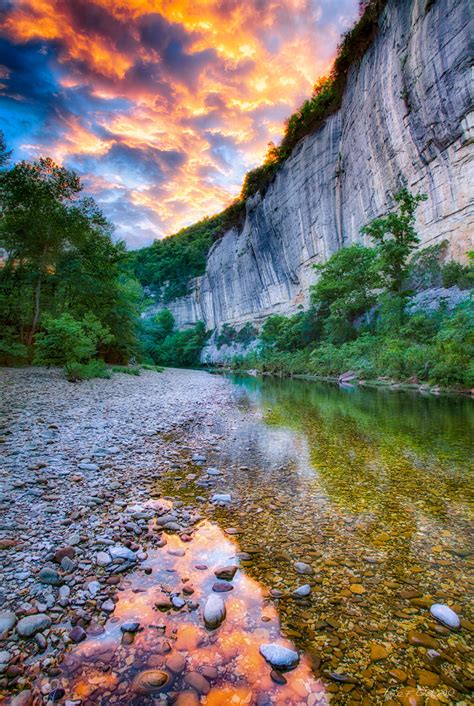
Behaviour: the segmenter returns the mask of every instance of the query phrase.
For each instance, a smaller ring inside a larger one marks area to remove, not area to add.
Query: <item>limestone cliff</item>
[[[331,116],[319,130],[302,140],[281,168],[263,198],[258,195],[248,201],[243,229],[229,231],[210,250],[205,274],[191,282],[189,294],[169,305],[180,327],[203,320],[208,328],[259,320],[272,313],[291,313],[307,303],[309,286],[315,279],[313,264],[324,261],[339,248],[361,240],[360,227],[392,207],[391,195],[403,184],[430,197],[419,208],[418,230],[424,246],[448,239],[452,257],[461,258],[467,249],[474,247],[472,189],[474,183],[472,149],[474,130],[470,76],[471,3],[467,0],[390,0],[382,15],[377,36],[359,64],[351,69],[340,110]]]

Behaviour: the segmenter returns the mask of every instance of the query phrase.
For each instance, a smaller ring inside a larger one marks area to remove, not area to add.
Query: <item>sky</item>
[[[48,156],[80,173],[86,192],[92,195],[116,228],[116,237],[124,239],[130,248],[140,247],[222,209],[238,195],[245,172],[262,162],[269,141],[279,142],[285,120],[310,94],[316,79],[329,71],[341,34],[356,20],[358,0],[0,0],[0,125],[16,160]]]

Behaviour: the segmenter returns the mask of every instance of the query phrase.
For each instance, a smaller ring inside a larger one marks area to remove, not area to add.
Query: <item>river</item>
[[[178,435],[168,434],[168,443],[177,449],[177,464],[162,476],[146,507],[165,502],[171,507],[204,507],[209,493],[230,493],[231,503],[202,512],[202,520],[187,537],[164,532],[166,544],[150,549],[146,561],[121,584],[115,611],[105,626],[72,650],[64,662],[62,680],[68,696],[85,704],[138,704],[174,702],[179,706],[241,704],[414,704],[468,703],[467,691],[472,687],[472,617],[468,609],[472,590],[472,475],[474,408],[469,398],[424,396],[406,391],[370,390],[319,383],[231,375],[235,405],[213,421],[213,438],[205,451],[206,462],[192,461],[183,453]],[[271,670],[258,651],[263,643],[276,643],[298,651],[301,660],[294,671]],[[202,603],[213,590],[224,597],[227,615],[218,630],[205,630],[201,613]],[[462,619],[461,630],[451,631],[430,617],[429,607],[434,603],[449,604]],[[239,567],[233,581],[216,582],[215,570],[230,564]],[[139,631],[123,631],[124,620],[140,622]],[[308,595],[294,597],[293,592],[305,584]],[[220,475],[205,475],[208,467],[217,469]]]

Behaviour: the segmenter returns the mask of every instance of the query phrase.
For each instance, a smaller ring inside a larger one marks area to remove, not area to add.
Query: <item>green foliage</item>
[[[114,365],[116,366],[112,366],[112,372],[121,373],[135,376],[139,376],[140,374],[140,367],[120,366]]]
[[[191,226],[184,228],[175,235],[156,241],[150,246],[136,251],[129,255],[132,268],[141,284],[153,290],[160,301],[167,302],[186,294],[189,280],[204,273],[207,254],[212,244],[229,228],[241,222],[245,208],[243,202],[237,201],[222,212],[210,218],[206,218]]]
[[[70,363],[82,363],[87,362],[97,354],[99,346],[109,344],[113,338],[108,328],[103,326],[93,314],[87,313],[82,320],[78,320],[66,312],[56,319],[48,315],[44,315],[42,322],[42,331],[36,335],[36,345],[34,363],[40,365],[66,365]]]
[[[352,338],[356,335],[353,323],[356,318],[371,308],[376,300],[375,289],[381,285],[378,253],[375,249],[357,245],[353,245],[338,251],[323,265],[318,265],[314,268],[319,271],[320,276],[317,282],[311,289],[311,300],[316,312],[323,323],[323,337],[334,343],[343,342]]]
[[[228,324],[224,324],[220,330],[216,340],[217,349],[225,345],[240,344],[245,346],[255,339],[258,333],[257,329],[248,321],[244,326],[239,329],[237,329]]]
[[[448,241],[443,241],[439,244],[421,249],[414,253],[409,263],[407,273],[407,289],[422,290],[434,287],[440,287],[443,283],[443,274],[444,270],[442,260],[444,256],[448,245]]]
[[[357,339],[338,345],[324,341],[315,347],[294,351],[280,351],[265,347],[258,353],[232,362],[234,367],[284,375],[309,374],[326,377],[336,377],[349,370],[366,379],[384,379],[409,382],[423,381],[446,387],[472,388],[474,384],[474,306],[471,301],[459,306],[452,315],[446,312],[438,312],[432,315],[418,313],[408,318],[404,326],[399,332],[362,333]]]
[[[42,317],[60,320],[64,313],[84,322],[91,313],[112,335],[100,342],[100,355],[116,362],[125,361],[137,353],[137,336],[138,322],[143,296],[139,283],[125,270],[126,253],[123,243],[112,243],[112,228],[93,200],[82,196],[80,180],[74,172],[55,164],[51,159],[42,158],[31,163],[22,162],[0,170],[0,247],[7,253],[4,265],[0,270],[0,337],[3,351],[16,344],[15,352],[27,350],[31,360],[36,333],[42,328]],[[0,134],[0,166],[5,167],[4,144]]]
[[[434,341],[435,362],[430,372],[431,380],[441,385],[448,386],[455,386],[460,385],[470,388],[474,388],[474,304],[472,300],[457,308],[452,317],[446,317],[442,322],[438,333]]]
[[[10,330],[4,330],[2,338],[0,340],[0,365],[15,365],[27,363],[28,350],[26,346],[16,340],[14,331]]]
[[[388,290],[401,295],[405,294],[403,286],[408,274],[408,261],[410,256],[420,242],[414,227],[416,210],[419,203],[427,199],[425,194],[413,195],[404,187],[394,197],[399,207],[399,212],[390,212],[384,216],[377,218],[361,229],[362,233],[370,237],[378,247],[380,271],[384,279],[384,283]]]
[[[470,261],[468,265],[463,265],[457,261],[451,260],[445,264],[442,270],[442,280],[443,286],[448,288],[453,286],[457,286],[461,289],[470,289],[474,287],[474,253],[470,253]]]
[[[111,373],[103,361],[99,359],[95,359],[87,362],[88,363],[70,362],[65,365],[65,371],[67,380],[71,382],[76,382],[94,378],[110,379]]]
[[[190,367],[199,365],[199,359],[200,353],[208,336],[203,322],[198,322],[194,327],[183,330],[175,330],[173,315],[167,310],[163,310],[154,319],[143,321],[143,347],[148,358],[158,365],[181,367]]]
[[[276,351],[295,351],[305,347],[317,339],[319,331],[315,314],[313,310],[306,312],[300,312],[292,316],[287,317],[280,315],[272,315],[267,318],[262,328],[260,339],[265,347],[274,349]]]

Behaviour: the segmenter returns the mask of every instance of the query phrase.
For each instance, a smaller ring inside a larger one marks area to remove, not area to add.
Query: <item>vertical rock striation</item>
[[[418,231],[425,246],[448,239],[452,257],[462,258],[467,249],[473,248],[474,209],[472,204],[474,115],[472,109],[470,50],[471,5],[468,0],[390,0],[383,13],[376,38],[359,64],[351,69],[341,107],[317,131],[302,140],[278,172],[263,198],[258,194],[248,201],[244,226],[240,231],[230,230],[210,250],[205,274],[191,282],[189,294],[168,305],[180,327],[202,320],[211,329],[226,322],[234,325],[262,319],[272,313],[290,313],[308,302],[308,288],[315,278],[313,265],[324,261],[338,249],[361,239],[360,227],[393,207],[392,196],[403,184],[416,192],[427,192],[429,199],[419,207]]]

